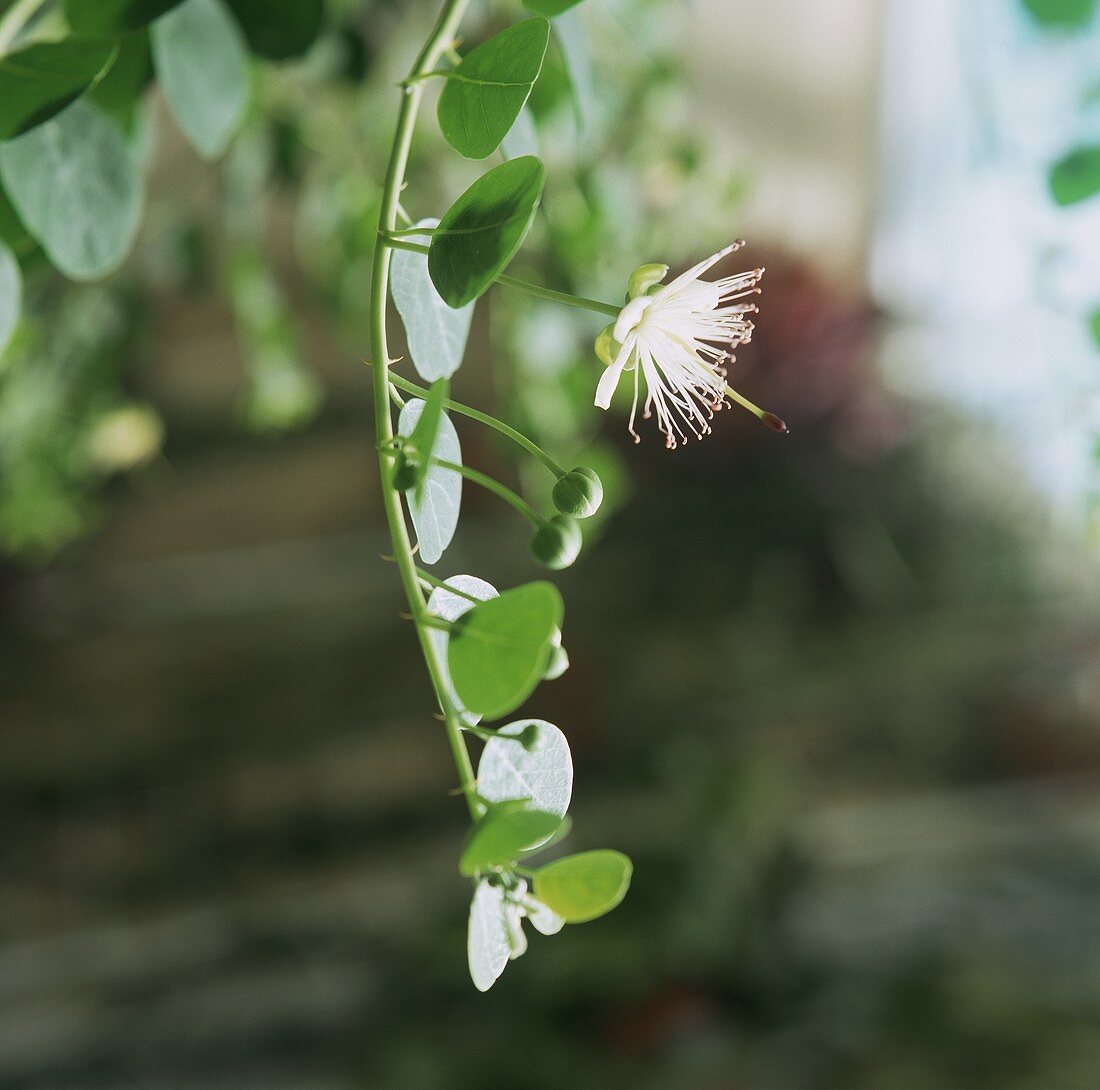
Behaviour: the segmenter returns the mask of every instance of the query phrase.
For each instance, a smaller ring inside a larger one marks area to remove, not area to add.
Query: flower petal
[[[723,248],[708,258],[700,262],[677,277],[657,293],[657,298],[665,298],[690,282],[697,279],[719,261],[729,254],[740,248],[739,244],[735,242]]]
[[[653,303],[654,297],[648,296],[641,296],[630,300],[623,308],[614,324],[613,335],[614,339],[620,343],[624,342],[628,334],[637,327],[648,307]]]
[[[620,380],[624,369],[632,354],[636,339],[635,335],[629,334],[618,355],[612,365],[606,368],[598,384],[594,404],[598,407],[605,410],[609,408],[612,396]]]

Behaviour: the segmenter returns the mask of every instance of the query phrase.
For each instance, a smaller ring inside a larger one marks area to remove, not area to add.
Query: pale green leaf
[[[429,275],[426,255],[398,249],[392,256],[390,276],[391,294],[406,331],[409,353],[416,371],[427,382],[451,377],[461,365],[473,315],[473,303],[456,310],[447,305],[436,290]],[[435,218],[420,221],[416,226],[434,228],[439,224]]]
[[[556,934],[562,930],[566,921],[547,906],[530,896],[526,901],[527,915],[533,927],[542,934],[548,936]]]
[[[244,117],[249,93],[248,58],[241,30],[221,0],[186,0],[158,21],[151,28],[155,68],[168,106],[183,132],[199,153],[208,158],[215,158],[223,151]]]
[[[555,21],[554,28],[565,63],[573,93],[575,118],[578,130],[585,130],[596,111],[598,102],[591,56],[588,47],[588,40],[578,12],[571,11]]]
[[[14,333],[20,317],[22,302],[22,277],[19,263],[7,244],[0,240],[0,356],[2,356]]]
[[[621,902],[629,888],[633,867],[628,857],[618,851],[598,850],[565,857],[535,871],[533,888],[534,896],[567,922],[578,923],[590,921],[612,910]]]
[[[130,250],[140,221],[143,195],[137,154],[124,138],[117,122],[80,100],[53,119],[19,138],[0,144],[0,170],[7,193],[29,233],[38,240],[55,266],[66,275],[77,280],[96,279],[118,268]]]
[[[544,720],[526,719],[509,723],[498,730],[495,737],[488,741],[481,755],[477,775],[477,789],[480,796],[492,802],[527,798],[534,809],[565,816],[571,797],[573,770],[570,750],[566,737],[558,727]]]
[[[468,961],[471,978],[479,991],[486,992],[501,975],[510,959],[511,947],[505,916],[504,893],[502,888],[483,879],[477,883],[471,902],[468,927]]]
[[[458,521],[461,501],[462,477],[457,471],[433,465],[428,468],[424,480],[422,496],[418,499],[415,494],[407,494],[406,499],[418,542],[421,559],[429,565],[438,561],[453,537]],[[456,465],[462,464],[461,449],[457,433],[448,416],[444,413],[440,419],[434,446],[436,457]],[[398,430],[401,435],[411,434],[424,408],[424,400],[410,399],[399,414]]]

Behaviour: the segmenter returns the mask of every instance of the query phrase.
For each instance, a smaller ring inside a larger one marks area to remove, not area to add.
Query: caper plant
[[[396,563],[472,823],[458,866],[472,884],[467,956],[474,985],[486,991],[527,945],[522,920],[544,935],[603,915],[621,903],[631,880],[632,863],[618,850],[597,850],[536,861],[568,833],[573,771],[568,741],[558,726],[534,717],[509,720],[543,680],[557,677],[570,665],[562,640],[564,606],[556,587],[542,579],[501,591],[474,575],[434,573],[456,531],[464,481],[491,491],[530,524],[531,559],[552,571],[574,564],[584,544],[579,522],[599,510],[604,490],[596,472],[583,464],[567,469],[521,432],[487,412],[450,399],[449,380],[460,369],[476,301],[495,285],[601,316],[603,329],[594,329],[594,406],[607,410],[620,384],[631,394],[628,431],[638,442],[637,417],[653,418],[669,449],[709,433],[716,411],[737,402],[777,432],[786,426],[728,386],[725,366],[750,335],[762,268],[705,281],[704,274],[744,244],[733,242],[669,281],[667,264],[648,262],[635,269],[620,305],[583,298],[506,274],[537,213],[545,182],[544,164],[529,150],[531,123],[524,107],[542,68],[554,20],[580,0],[523,0],[527,15],[461,54],[460,25],[470,0],[443,0],[436,23],[400,87],[397,121],[382,185],[367,318],[382,499]],[[324,25],[325,0],[13,0],[0,16],[0,352],[14,333],[20,312],[23,272],[43,260],[70,281],[100,280],[120,268],[135,242],[144,203],[144,90],[155,81],[182,134],[205,159],[222,156],[247,117],[253,60],[279,61],[305,54]],[[293,420],[318,399],[294,368],[294,328],[282,319],[277,290],[261,259],[262,126],[243,132],[227,167],[230,296],[248,350],[266,361],[263,373],[278,397],[251,415],[263,426]],[[426,86],[440,81],[437,118],[446,142],[469,160],[503,156],[437,217],[406,214],[422,199],[406,173]],[[497,430],[553,476],[553,512],[542,512],[497,479],[464,463],[454,416]],[[386,316],[392,301],[404,325],[410,361],[420,381],[396,373],[389,348]],[[482,745],[475,772],[469,743]]]
[[[667,265],[647,262],[630,276],[625,306],[607,304],[513,278],[503,271],[521,246],[537,212],[545,180],[543,163],[534,155],[508,156],[477,179],[440,217],[410,221],[402,203],[416,201],[415,187],[405,193],[409,150],[427,82],[443,80],[437,113],[440,129],[455,151],[478,161],[495,154],[517,121],[541,69],[553,19],[579,0],[523,0],[531,14],[461,55],[457,51],[459,28],[469,0],[448,0],[402,86],[397,122],[382,194],[370,300],[370,346],[383,500],[397,564],[473,824],[460,856],[459,870],[473,882],[467,947],[471,977],[485,991],[527,946],[522,919],[543,934],[597,918],[621,903],[631,879],[632,863],[618,850],[587,851],[538,866],[531,859],[566,835],[573,774],[568,742],[559,727],[540,719],[519,719],[489,730],[482,723],[506,719],[528,699],[541,680],[559,675],[569,664],[561,644],[564,605],[554,585],[540,579],[502,592],[471,574],[440,578],[421,565],[438,563],[457,529],[463,480],[491,490],[531,524],[531,558],[550,570],[571,566],[583,546],[578,521],[596,513],[604,491],[597,473],[583,465],[568,470],[504,421],[449,399],[448,381],[460,366],[475,302],[495,284],[614,319],[596,335],[595,353],[607,367],[596,386],[595,405],[606,410],[620,381],[629,373],[632,396],[629,430],[637,442],[636,416],[654,417],[669,449],[709,432],[714,413],[733,399],[778,432],[786,426],[727,386],[725,364],[750,335],[762,268],[708,282],[702,275],[744,243],[735,242],[666,283]],[[463,463],[451,412],[498,430],[554,474],[553,513],[544,515],[496,479]],[[412,364],[427,388],[394,373],[385,322],[391,296],[405,326]],[[476,772],[467,745],[470,737],[484,742]],[[417,538],[414,550],[404,508]]]

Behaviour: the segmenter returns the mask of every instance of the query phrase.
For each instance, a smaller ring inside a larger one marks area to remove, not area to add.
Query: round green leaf
[[[505,867],[513,864],[527,851],[542,844],[555,833],[563,821],[562,816],[531,809],[526,802],[516,801],[492,805],[471,831],[460,858],[459,869],[463,875],[469,876],[493,867]]]
[[[572,791],[573,769],[569,745],[563,732],[550,722],[534,719],[514,721],[501,727],[487,743],[481,755],[477,775],[477,790],[481,797],[492,802],[521,799],[528,799],[534,809],[564,816],[568,808]]]
[[[453,308],[463,307],[481,295],[509,263],[522,243],[532,223],[543,189],[545,173],[542,163],[532,155],[510,160],[487,172],[465,191],[444,215],[429,247],[428,270],[434,285],[445,302]]]
[[[470,974],[476,988],[482,992],[488,991],[503,972],[510,958],[511,946],[505,914],[505,900],[503,887],[491,884],[485,879],[477,883],[471,902],[468,929],[468,961]]]
[[[552,651],[555,631],[562,623],[563,607],[560,595],[553,585],[540,581],[514,588],[487,602],[476,606],[458,621],[450,635],[448,660],[455,690],[464,707],[491,720],[507,714],[524,702],[540,681]]]
[[[536,14],[547,18],[551,18],[562,13],[578,4],[581,0],[523,0],[525,7]]]
[[[444,580],[444,586],[435,588],[429,598],[426,607],[429,614],[453,623],[475,606],[476,602],[470,600],[485,601],[498,596],[497,590],[489,583],[476,577],[468,575],[456,575]],[[427,633],[429,639],[435,646],[444,666],[443,684],[460,719],[466,724],[476,726],[482,717],[465,709],[454,690],[449,671],[448,656],[449,633],[431,627]]]
[[[1024,6],[1035,20],[1044,27],[1055,27],[1067,29],[1076,29],[1084,27],[1092,20],[1097,8],[1097,0],[1023,0]]]
[[[22,278],[19,263],[7,244],[0,240],[0,356],[4,352],[14,333],[19,320],[22,302]]]
[[[55,266],[66,275],[77,280],[96,279],[116,269],[129,251],[139,225],[142,205],[141,177],[136,153],[124,138],[118,124],[85,102],[78,101],[52,120],[18,138],[0,145],[0,170],[7,193],[29,233],[39,241]]]
[[[1059,205],[1069,205],[1091,198],[1100,192],[1100,144],[1077,148],[1052,167],[1049,183],[1052,195]]]
[[[390,276],[391,293],[405,329],[410,357],[419,375],[428,382],[453,375],[462,362],[474,309],[472,304],[455,310],[447,305],[436,290],[428,274],[427,256],[409,251],[397,250],[392,256]],[[434,228],[439,223],[435,218],[419,221],[416,226]]]
[[[185,135],[199,153],[212,159],[222,152],[244,117],[249,91],[248,59],[242,32],[220,0],[185,0],[180,5],[155,23],[152,29],[153,52],[156,72],[168,106]]]
[[[541,68],[549,37],[549,23],[544,19],[534,18],[515,24],[473,49],[447,77],[447,82],[439,98],[437,114],[441,130],[450,144],[467,158],[484,159],[496,149],[510,129],[525,104]]]
[[[325,6],[323,0],[226,0],[243,29],[251,50],[257,55],[272,60],[284,60],[303,55],[316,40],[323,24]]]
[[[462,477],[457,471],[432,464],[427,470],[418,490],[405,494],[417,538],[421,559],[431,565],[439,560],[452,539],[458,522],[461,501]],[[461,449],[457,433],[448,416],[444,413],[439,420],[434,446],[435,457],[456,465],[462,464]],[[398,430],[401,435],[411,435],[424,409],[425,401],[411,398],[404,406],[399,416]]]
[[[83,93],[112,62],[116,53],[116,45],[110,41],[72,37],[53,42],[41,42],[0,57],[0,141],[12,138],[30,130],[59,113]]]
[[[70,26],[77,32],[100,35],[123,33],[143,27],[181,2],[181,0],[64,0],[64,10]]]
[[[118,55],[107,73],[88,93],[88,99],[104,112],[115,118],[125,129],[129,129],[141,94],[153,78],[151,48],[148,31],[142,30],[120,37]]]
[[[578,923],[590,921],[609,912],[622,901],[629,887],[633,868],[630,858],[619,852],[610,850],[597,850],[564,857],[535,872],[533,890],[535,897],[567,922]]]

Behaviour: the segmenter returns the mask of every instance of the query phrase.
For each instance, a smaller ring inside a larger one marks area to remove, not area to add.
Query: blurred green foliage
[[[1022,0],[1024,6],[1041,26],[1072,29],[1080,28],[1088,24],[1095,15],[1097,8],[1097,0]]]

